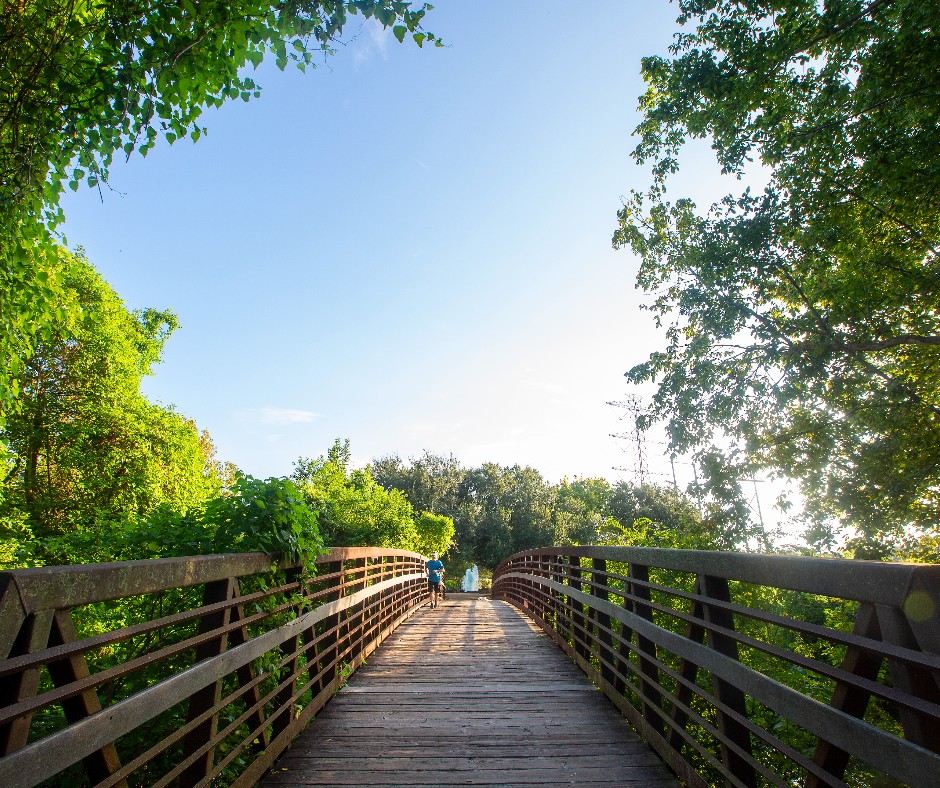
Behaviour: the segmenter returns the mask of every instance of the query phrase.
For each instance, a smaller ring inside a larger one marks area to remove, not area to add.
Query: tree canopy
[[[704,523],[693,501],[676,489],[620,482],[614,485],[602,478],[577,478],[552,485],[534,468],[485,463],[475,468],[465,468],[452,456],[442,457],[428,452],[406,462],[394,455],[374,460],[370,467],[371,475],[380,485],[403,493],[412,504],[452,519],[455,531],[450,561],[460,571],[473,563],[491,569],[515,552],[541,547],[570,544],[640,544],[700,548],[740,546],[739,532]]]
[[[419,46],[441,42],[420,25],[430,6],[392,0],[316,0],[283,4],[245,0],[183,0],[179,2],[29,0],[23,3],[3,2],[0,17],[0,57],[4,70],[0,91],[0,313],[0,356],[8,361],[0,367],[0,425],[18,398],[14,380],[35,339],[55,321],[64,283],[53,274],[57,230],[64,218],[58,202],[64,188],[78,189],[82,181],[100,190],[116,156],[144,155],[162,140],[169,145],[187,136],[195,142],[205,131],[201,113],[227,101],[259,97],[261,88],[245,69],[271,56],[281,70],[292,62],[302,70],[316,65],[315,57],[328,54],[352,17],[371,18],[392,31],[400,43],[407,35]]]
[[[21,398],[21,407],[10,416],[0,435],[9,463],[0,494],[0,519],[6,520],[6,528],[39,546],[47,539],[92,526],[96,521],[144,516],[163,504],[182,512],[216,495],[222,487],[223,468],[214,462],[211,440],[185,417],[145,399],[140,392],[141,380],[159,360],[164,342],[178,323],[171,311],[148,309],[131,313],[85,258],[59,249],[53,273],[63,283],[66,302],[57,312],[61,319],[40,336],[32,353],[20,359],[19,374],[11,379]]]
[[[763,467],[800,480],[816,543],[831,542],[839,526],[852,525],[857,556],[885,556],[906,526],[928,528],[940,519],[940,260],[940,6],[918,0],[850,0],[821,4],[811,0],[747,3],[724,0],[679,0],[680,20],[688,29],[675,37],[670,57],[646,57],[641,68],[649,87],[640,104],[643,116],[634,158],[653,165],[653,183],[645,193],[634,192],[623,207],[614,245],[632,248],[642,259],[637,283],[653,296],[649,308],[668,329],[666,346],[627,373],[632,382],[654,381],[658,387],[644,423],[667,420],[671,451],[707,455],[713,475],[734,479]],[[730,194],[703,212],[688,199],[668,200],[669,177],[679,169],[682,145],[692,138],[708,139],[724,172],[745,177],[751,162],[760,162],[770,179],[763,191]],[[731,450],[715,452],[715,438],[729,440]]]
[[[454,533],[454,522],[448,517],[426,512],[415,515],[415,508],[403,492],[393,487],[385,488],[374,479],[369,468],[351,469],[349,441],[341,442],[337,439],[326,455],[313,460],[302,459],[296,464],[293,479],[301,490],[309,506],[317,512],[319,524],[327,543],[338,546],[368,545],[373,546],[388,546],[428,553],[433,551],[444,552],[450,547]]]

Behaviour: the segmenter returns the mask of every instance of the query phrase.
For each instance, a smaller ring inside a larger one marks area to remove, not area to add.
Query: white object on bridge
[[[462,590],[465,592],[474,592],[479,591],[479,574],[477,566],[475,563],[472,567],[467,569],[461,583]]]

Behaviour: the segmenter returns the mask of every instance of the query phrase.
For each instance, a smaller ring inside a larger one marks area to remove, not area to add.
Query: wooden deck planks
[[[678,782],[603,696],[555,645],[509,605],[480,597],[452,595],[438,610],[422,609],[386,641],[281,758],[261,784],[269,788],[295,786],[502,786],[536,786],[550,788],[564,785],[678,787]]]

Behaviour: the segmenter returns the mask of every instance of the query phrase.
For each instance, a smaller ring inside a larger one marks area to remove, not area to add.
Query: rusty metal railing
[[[423,556],[387,548],[337,548],[317,561],[316,572],[308,577],[300,566],[276,567],[269,556],[260,553],[219,555],[0,572],[0,684],[0,784],[8,788],[37,785],[160,786],[253,785],[293,738],[382,640],[415,610],[426,590]]]
[[[905,785],[930,788],[940,783],[940,567],[701,551],[608,547],[564,547],[531,551],[512,556],[494,572],[493,596],[513,603],[531,617],[583,668],[687,785],[778,786]]]

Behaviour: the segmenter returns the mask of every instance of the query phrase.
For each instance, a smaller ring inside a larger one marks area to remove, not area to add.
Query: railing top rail
[[[352,560],[362,558],[373,558],[392,555],[406,557],[410,557],[424,561],[429,558],[420,553],[389,547],[331,547],[327,553],[317,559],[316,564],[335,562],[341,560]]]
[[[0,677],[5,696],[0,705],[0,785],[25,788],[55,776],[71,785],[81,761],[91,784],[120,788],[137,782],[193,786],[214,783],[217,776],[252,786],[305,723],[327,702],[344,680],[395,627],[417,609],[426,593],[424,555],[391,547],[335,547],[317,558],[317,573],[300,573],[300,564],[279,560],[278,554],[239,553],[0,571],[0,658]],[[123,599],[101,611],[86,606]],[[224,708],[232,712],[223,725],[219,716]]]
[[[279,565],[279,556],[253,552],[165,558],[92,564],[57,566],[0,571],[0,599],[11,583],[17,587],[25,614],[73,607],[152,593],[172,588],[180,588],[212,582],[230,577],[240,577],[266,572]],[[425,559],[420,554],[391,548],[335,547],[316,560],[317,564],[391,555]],[[280,568],[288,568],[292,564],[280,564]]]
[[[506,564],[523,556],[574,556],[637,564],[681,572],[699,574],[821,595],[896,606],[902,605],[914,586],[921,583],[935,589],[940,589],[940,565],[884,562],[716,551],[613,546],[544,547],[513,556],[497,569],[497,573],[504,571]]]
[[[545,548],[512,555],[493,574],[494,595],[527,610],[596,682],[681,776],[693,785],[722,784],[753,788],[759,784],[792,785],[806,777],[806,786],[842,785],[847,768],[861,784],[883,773],[908,785],[934,785],[940,764],[940,566],[721,552],[606,546]]]

